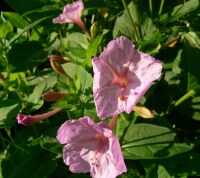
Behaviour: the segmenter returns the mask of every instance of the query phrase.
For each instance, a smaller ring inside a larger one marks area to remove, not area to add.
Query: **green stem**
[[[161,2],[159,10],[159,17],[162,13],[162,12],[164,4],[164,0],[161,0]]]
[[[136,16],[137,20],[138,28],[139,39],[142,39],[142,33],[140,19],[140,15],[138,5],[136,0],[132,0],[132,1],[134,5],[134,11],[136,12]]]
[[[152,16],[153,10],[152,1],[153,0],[149,0],[149,7],[151,18]]]
[[[196,94],[195,90],[191,90],[189,91],[174,103],[174,107],[177,107],[178,106],[186,100],[191,97],[195,95]]]
[[[139,38],[139,36],[136,29],[135,24],[133,20],[127,5],[125,1],[126,0],[122,0],[123,5],[131,21],[133,27],[134,35],[136,42]]]
[[[135,113],[134,112],[134,117],[131,123],[131,124],[135,124],[136,120],[137,120],[137,116],[139,116]]]
[[[62,38],[63,40],[61,32],[59,29],[59,33],[60,43],[60,47],[61,51],[60,51],[62,55],[63,56],[65,55],[63,54],[64,48],[63,43]]]

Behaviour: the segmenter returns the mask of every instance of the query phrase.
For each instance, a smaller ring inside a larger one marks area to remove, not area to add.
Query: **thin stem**
[[[119,115],[114,115],[116,116],[113,116],[109,124],[108,125],[113,131],[117,122],[118,116]]]
[[[134,5],[134,10],[136,14],[138,29],[138,33],[140,40],[142,37],[142,33],[140,19],[140,15],[138,5],[136,0],[132,0],[132,1]]]
[[[135,124],[135,123],[137,119],[137,115],[138,114],[134,113],[134,117],[131,123],[131,124]]]
[[[152,16],[153,10],[152,1],[153,0],[149,0],[149,7],[151,18]]]
[[[169,114],[174,108],[178,106],[186,100],[191,97],[195,95],[196,93],[196,91],[195,90],[191,90],[189,91],[184,95],[176,101],[174,102],[172,102],[172,103],[168,108],[166,112],[166,114]]]
[[[164,0],[161,0],[161,2],[159,10],[159,17],[162,13],[162,12],[164,4]]]
[[[133,29],[135,36],[134,35],[136,42],[139,38],[139,36],[136,29],[135,24],[133,20],[127,5],[125,1],[126,0],[122,0],[123,5],[131,21],[133,28]]]
[[[62,39],[62,35],[60,29],[59,31],[60,45],[61,53],[63,56],[64,47]]]
[[[189,91],[174,103],[174,107],[177,107],[178,106],[186,100],[191,97],[195,95],[197,93],[193,90],[191,90]]]

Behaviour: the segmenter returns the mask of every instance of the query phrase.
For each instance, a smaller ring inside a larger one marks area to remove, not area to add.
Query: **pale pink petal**
[[[81,148],[75,145],[67,145],[64,147],[63,154],[63,159],[65,164],[69,166],[70,166],[70,171],[77,173],[83,173],[90,172],[90,164],[81,157],[80,155],[89,154],[89,152],[88,150],[84,150]]]
[[[127,86],[124,92],[124,94],[126,97],[127,98],[123,101],[120,101],[125,103],[125,112],[129,114],[133,109],[133,108],[138,102],[149,88],[152,84],[152,82],[150,81],[145,83],[144,83],[130,82]]]
[[[141,82],[141,83],[148,82],[152,82],[158,78],[160,77],[162,68],[162,63],[158,60],[155,59],[149,55],[141,52],[136,52],[134,58],[139,60],[136,61],[138,62],[131,63],[131,64],[128,71],[127,76],[131,82],[135,80],[131,78],[135,76],[131,74],[133,73],[133,71],[138,78]]]
[[[69,4],[64,7],[63,14],[68,14],[73,17],[75,14],[79,14],[77,15],[81,16],[81,13],[84,8],[84,6],[83,2],[79,1],[75,2],[73,4]]]
[[[118,173],[118,169],[117,171],[114,160],[112,160],[112,159],[108,153],[104,153],[106,154],[99,155],[99,157],[97,163],[98,166],[95,166],[91,168],[91,176],[94,178],[113,178],[117,177]]]
[[[123,173],[123,172],[127,172],[127,170],[124,160],[120,145],[118,139],[116,137],[112,137],[109,139],[110,145],[110,156],[111,154],[115,163],[115,168],[117,171],[117,175],[119,175]]]
[[[126,171],[126,166],[125,166],[120,146],[118,140],[112,131],[105,123],[101,122],[96,124],[87,116],[78,120],[73,120],[73,122],[68,121],[63,124],[60,131],[58,131],[58,137],[59,141],[66,142],[67,145],[64,147],[63,154],[64,163],[69,166],[70,171],[75,172],[80,172],[84,173],[86,172],[90,172],[93,178],[114,178]],[[78,131],[78,135],[81,137],[86,135],[87,142],[82,145],[82,139],[77,138],[77,132],[73,131],[73,124],[75,124],[76,131]],[[89,134],[94,135],[91,137],[95,137],[95,140],[88,139]],[[64,136],[72,139],[63,139]],[[92,144],[97,145],[95,150]],[[81,129],[85,127],[88,129]],[[81,124],[77,124],[78,121]],[[65,128],[68,131],[64,131]],[[72,129],[69,128],[72,127]]]
[[[57,133],[57,140],[62,144],[66,144],[66,143],[70,144],[79,143],[79,146],[85,147],[83,146],[90,147],[90,149],[96,149],[97,145],[95,134],[98,134],[98,132],[94,129],[93,124],[94,124],[92,120],[88,117],[86,117],[88,116],[84,117],[79,120],[69,120],[64,123],[59,129]]]
[[[160,61],[155,59],[149,55],[138,51],[135,49],[133,44],[127,37],[121,36],[110,42],[105,50],[101,53],[102,54],[98,57],[93,58],[94,79],[93,86],[93,90],[95,103],[97,110],[97,115],[102,119],[112,116],[116,115],[124,111],[130,113],[133,107],[141,98],[153,83],[153,81],[160,77],[162,68],[162,65]]]
[[[93,86],[93,91],[96,92],[99,88],[103,89],[103,88],[111,85],[114,77],[112,73],[109,69],[109,68],[106,67],[100,59],[101,58],[95,57],[92,62],[93,66],[94,74],[94,82],[95,82]]]
[[[132,42],[127,38],[123,36],[119,37],[115,40],[113,40],[108,44],[106,49],[101,54],[99,57],[101,59],[111,67],[116,73],[122,77],[126,77],[125,76],[128,70],[130,64],[133,58],[135,51],[136,51]]]
[[[97,115],[103,119],[103,118],[107,118],[113,115],[116,115],[122,112],[124,108],[118,108],[118,98],[120,95],[120,87],[117,85],[109,85],[111,86],[101,89],[103,90],[98,90],[98,91],[94,93],[94,99],[96,104],[97,114]]]
[[[81,27],[82,28],[84,28],[84,25],[81,19],[81,13],[84,8],[84,4],[80,1],[76,1],[78,2],[74,2],[73,4],[69,4],[65,6],[62,14],[61,14],[57,17],[53,19],[53,23],[61,23],[59,24],[68,23],[75,23]]]

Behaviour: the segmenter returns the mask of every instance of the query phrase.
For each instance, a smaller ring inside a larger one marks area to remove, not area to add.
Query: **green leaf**
[[[113,37],[116,38],[120,33],[125,35],[129,37],[133,40],[134,34],[132,23],[129,16],[125,10],[124,10],[123,14],[116,19],[115,24],[113,30]],[[134,22],[137,21],[136,17],[136,13],[134,9],[134,4],[132,3],[131,2],[128,6],[130,12]]]
[[[27,23],[22,17],[22,16],[17,13],[13,12],[3,12],[3,14],[7,19],[8,20],[13,24],[13,26],[17,27],[18,28],[22,29],[26,27]]]
[[[11,69],[14,72],[19,72],[34,68],[35,67],[46,60],[47,58],[48,53],[48,49],[43,47],[39,42],[33,41],[29,41],[31,42],[25,41],[27,42],[18,43],[14,45],[13,46],[9,52],[8,54],[8,58]]]
[[[31,24],[26,27],[20,32],[16,34],[13,38],[9,40],[8,44],[8,46],[13,44],[11,43],[13,43],[18,39],[26,32],[32,28],[36,25],[44,21],[44,20],[48,20],[47,19],[52,17],[53,16],[48,16],[46,17],[45,17],[35,21]]]
[[[196,177],[200,176],[200,169],[199,164],[200,154],[194,150],[188,152],[187,153],[181,154],[168,158],[156,160],[142,160],[142,164],[145,169],[146,172],[151,172],[151,170],[155,172],[156,172],[157,168],[161,166],[162,165],[167,172],[172,175],[174,175],[171,177],[177,177],[186,178],[191,176],[192,177]],[[153,175],[152,177],[154,177]]]
[[[50,89],[55,85],[57,81],[57,77],[55,76],[50,76],[47,78],[43,78],[43,79],[39,84],[35,86],[33,92],[29,95],[27,101],[29,105],[30,103],[31,107],[31,112],[38,109],[42,106],[44,102],[41,96],[42,96],[42,94]]]
[[[130,159],[151,159],[162,158],[171,156],[185,152],[193,148],[185,144],[181,144],[177,143],[174,142],[175,136],[176,134],[170,129],[166,127],[149,124],[145,124],[141,123],[142,124],[132,124],[128,129],[124,138],[124,140],[122,144],[122,148],[123,152],[125,158]]]
[[[64,70],[76,84],[77,89],[81,89],[82,91],[86,90],[86,89],[91,87],[92,85],[93,78],[91,76],[86,70],[79,65],[78,65],[71,63],[67,63],[63,65],[62,66]]]
[[[9,177],[10,178],[17,178],[15,177],[26,178],[28,174],[30,178],[42,178],[46,177],[51,174],[54,170],[56,166],[56,162],[53,160],[44,160],[44,158],[40,160],[38,159],[40,158],[36,157],[29,155],[30,156],[25,156],[22,161],[17,164],[15,169],[13,170],[12,171]]]
[[[0,101],[0,126],[7,125],[11,124],[16,123],[16,117],[21,107],[21,102],[18,100],[10,99],[6,99],[8,100],[4,100]]]
[[[167,23],[172,22],[189,13],[195,10],[199,7],[199,0],[190,0],[188,1],[183,4],[177,6],[173,8],[172,12],[170,13],[166,13],[162,15],[161,15],[160,19],[160,23]]]
[[[100,35],[92,39],[87,49],[86,56],[86,61],[84,62],[87,66],[91,67],[92,65],[92,60],[91,58],[97,54],[97,50],[99,45],[100,45],[104,35],[109,32],[107,31],[109,30],[104,30],[102,34],[103,35]]]
[[[188,67],[188,88],[187,86],[188,91],[193,89],[197,89],[200,88],[200,74],[199,70],[200,62],[199,58],[200,54],[200,40],[197,35],[197,34],[193,32],[188,32],[190,33],[186,33],[183,35],[185,39],[185,42],[184,55],[187,61]]]
[[[125,118],[124,114],[120,114],[119,117],[118,121],[117,122],[116,131],[116,135],[119,140],[120,140],[120,139],[124,134],[125,129],[129,126],[130,122]]]
[[[86,58],[86,52],[89,44],[84,34],[76,32],[74,33],[68,34],[68,45],[69,51],[70,51],[72,55],[76,57],[78,61],[84,61],[82,60]]]
[[[0,178],[3,178],[3,175],[2,175],[2,166],[1,166],[2,161],[0,157]],[[1,156],[0,156],[1,157]]]
[[[46,1],[42,0],[32,0],[26,1],[10,0],[5,0],[6,3],[16,11],[20,13],[22,13],[38,8],[44,5],[45,4],[44,2]]]
[[[161,178],[171,178],[170,174],[168,173],[164,166],[160,165],[157,165],[153,164],[153,165],[149,171],[147,173],[145,178],[150,178],[154,177]]]
[[[190,118],[200,121],[200,96],[194,96],[196,97],[191,97],[185,101],[180,105],[178,107],[179,113],[180,111],[183,115],[188,117],[189,118]],[[186,111],[188,112],[185,112]]]
[[[1,24],[0,25],[0,39],[5,39],[8,33],[13,31],[13,27],[12,24],[8,21],[5,22]]]

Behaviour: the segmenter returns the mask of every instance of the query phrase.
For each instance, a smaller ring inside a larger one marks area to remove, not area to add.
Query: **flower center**
[[[109,143],[108,138],[101,134],[96,134],[96,138],[98,143],[98,147],[97,148],[94,152],[94,154],[92,158],[91,159],[90,165],[93,166],[97,166],[97,167],[99,166],[97,162],[98,162],[98,157],[102,155],[101,154],[105,153],[108,148],[106,147],[109,147]]]
[[[121,86],[123,88],[125,88],[128,84],[128,80],[126,78],[122,77],[116,77],[118,78],[114,79],[113,84],[117,84]]]

